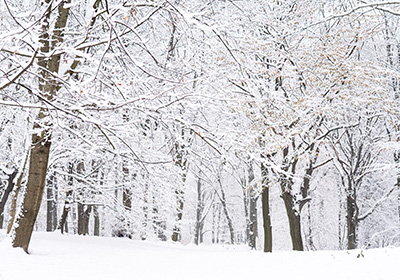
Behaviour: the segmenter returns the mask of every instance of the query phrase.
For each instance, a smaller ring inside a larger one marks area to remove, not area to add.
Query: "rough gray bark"
[[[37,121],[34,125],[35,130],[41,129],[42,133],[36,133],[32,135],[32,145],[29,166],[28,179],[25,192],[22,203],[20,214],[17,218],[14,237],[12,241],[13,246],[22,248],[27,253],[33,229],[41,203],[45,186],[47,170],[51,144],[51,133],[49,128],[42,128]],[[51,29],[49,23],[52,10],[52,5],[50,5],[51,0],[43,0],[42,6],[48,6],[47,10],[42,20],[40,40],[42,45],[40,49],[41,53],[49,53],[59,44],[63,41],[63,33],[68,17],[69,9],[63,6],[72,2],[68,0],[61,3],[58,7],[58,13],[55,22],[54,29],[51,36]],[[58,90],[58,83],[50,73],[57,73],[59,69],[61,54],[53,55],[49,58],[38,58],[38,65],[43,69],[39,71],[39,89],[44,97],[49,100],[53,100]],[[38,116],[38,120],[44,120],[47,114],[42,108]]]
[[[30,164],[28,176],[28,180],[22,204],[20,215],[17,217],[14,238],[12,242],[13,246],[22,248],[26,252],[28,252],[28,248],[34,226],[40,206],[43,195],[45,184],[50,147],[50,140],[35,134],[32,138],[32,142],[34,146],[31,150]]]

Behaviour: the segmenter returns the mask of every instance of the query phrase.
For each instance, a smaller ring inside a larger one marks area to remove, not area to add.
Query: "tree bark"
[[[44,135],[40,135],[34,134],[32,137],[32,142],[34,146],[31,150],[30,164],[26,189],[22,204],[21,211],[16,221],[16,224],[14,238],[12,243],[14,247],[20,247],[26,252],[28,252],[28,248],[30,241],[33,229],[41,203],[43,195],[46,177],[48,160],[50,149],[50,140]]]
[[[87,235],[89,232],[89,223],[90,213],[92,209],[92,206],[90,205],[86,205],[82,203],[78,203],[78,235]]]
[[[304,250],[303,242],[301,234],[300,204],[299,205],[295,195],[293,195],[293,181],[287,174],[282,174],[280,180],[281,190],[282,192],[281,197],[284,201],[286,211],[289,223],[290,233],[292,244],[293,250],[300,251]],[[289,147],[285,147],[283,151],[283,161],[284,171],[287,172],[290,170],[291,174],[295,174],[297,162],[297,158],[289,162],[288,155],[289,151]]]
[[[14,179],[18,173],[18,170],[16,170],[10,174],[8,174],[7,185],[4,190],[2,197],[0,201],[0,228],[3,228],[4,214],[4,209],[10,193],[11,193],[15,185]]]
[[[263,190],[262,195],[262,204],[263,218],[264,238],[264,252],[272,252],[272,226],[270,217],[269,204],[269,187],[265,187]]]
[[[249,241],[248,239],[249,245],[252,249],[256,249],[257,239],[258,233],[257,212],[257,204],[258,196],[255,196],[254,193],[250,195],[249,202],[249,226],[248,224],[249,232]]]
[[[188,169],[188,154],[186,145],[178,143],[175,143],[174,152],[175,150],[175,164],[181,168],[182,172],[182,184],[185,185]],[[173,230],[172,239],[175,242],[180,241],[181,237],[181,233],[180,224],[182,220],[183,214],[184,202],[184,198],[185,194],[183,189],[177,188],[176,192],[177,206],[176,222]],[[185,139],[185,133],[183,128],[181,133],[183,141]],[[190,145],[192,134],[190,130],[188,140]]]
[[[57,192],[56,177],[54,172],[50,177],[48,181],[47,192],[47,231],[50,232],[56,230],[57,226]]]
[[[347,248],[349,250],[358,248],[357,247],[357,238],[356,233],[358,221],[357,218],[358,215],[355,189],[352,186],[351,182],[349,182],[349,187],[347,191],[346,197],[347,205]]]
[[[29,156],[29,152],[27,152],[22,170],[19,175],[18,179],[17,180],[15,191],[13,193],[11,201],[10,213],[10,217],[8,223],[7,230],[7,234],[9,234],[11,232],[15,219],[17,207],[17,201],[20,189],[21,189],[22,180],[23,178],[26,166]]]
[[[21,207],[21,210],[16,222],[15,231],[12,242],[13,246],[22,248],[27,253],[33,229],[41,203],[44,191],[51,144],[51,135],[50,128],[42,128],[39,121],[46,118],[47,112],[42,108],[38,116],[38,121],[34,125],[34,130],[43,130],[39,133],[32,134],[32,144],[27,184]],[[69,9],[63,6],[72,2],[68,0],[61,3],[58,7],[58,14],[56,18],[53,32],[53,36],[50,36],[51,29],[49,23],[52,10],[51,0],[43,0],[42,5],[48,7],[42,21],[41,29],[40,42],[42,45],[40,49],[42,53],[48,53],[57,47],[57,45],[63,42],[63,33],[68,17]],[[58,89],[58,84],[51,73],[57,73],[59,69],[61,54],[56,55],[52,55],[51,58],[38,58],[38,64],[42,69],[39,73],[39,89],[43,95],[50,101],[54,99]]]
[[[221,195],[220,198],[221,203],[223,212],[224,212],[228,225],[229,232],[230,236],[230,243],[233,244],[235,243],[235,239],[234,232],[233,223],[228,211],[226,202],[226,198],[225,193],[223,189],[221,180],[218,177],[218,182],[220,186]]]
[[[201,243],[203,226],[204,224],[203,216],[204,204],[202,197],[202,186],[200,176],[199,176],[197,180],[197,201],[196,218],[195,231],[194,242],[197,246]]]
[[[96,236],[100,236],[100,219],[98,210],[97,206],[93,206],[94,225],[93,231],[93,235]]]
[[[264,164],[261,164],[262,187],[262,209],[263,217],[264,239],[264,252],[272,252],[272,227],[270,215],[269,198],[268,174],[268,171]]]
[[[291,237],[293,250],[299,251],[303,251],[304,249],[303,242],[301,234],[301,224],[300,215],[295,204],[295,200],[289,192],[284,192],[281,197],[284,201],[287,214],[289,222],[290,234]]]

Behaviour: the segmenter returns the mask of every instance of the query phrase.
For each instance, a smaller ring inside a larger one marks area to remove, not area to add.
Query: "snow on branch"
[[[10,85],[16,81],[22,74],[28,70],[33,63],[35,59],[39,49],[37,49],[31,58],[31,59],[25,67],[19,72],[14,75],[9,81],[4,83],[5,84],[0,85],[0,90],[3,90]]]

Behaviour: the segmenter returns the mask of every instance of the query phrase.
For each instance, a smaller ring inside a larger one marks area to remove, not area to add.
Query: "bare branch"
[[[33,63],[39,50],[40,49],[37,49],[31,58],[31,59],[28,63],[21,71],[16,74],[7,82],[2,85],[0,85],[0,90],[3,90],[11,84],[15,82],[24,72],[28,70]]]

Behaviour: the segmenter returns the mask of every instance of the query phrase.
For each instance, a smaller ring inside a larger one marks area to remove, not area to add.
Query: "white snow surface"
[[[195,279],[300,279],[314,280],[329,279],[342,280],[346,279],[379,280],[399,279],[398,264],[400,257],[400,248],[390,248],[367,250],[339,251],[299,252],[284,252],[266,253],[250,250],[245,246],[183,245],[164,242],[135,241],[123,238],[114,238],[79,236],[70,236],[53,233],[34,232],[30,246],[30,255],[26,254],[20,249],[11,247],[10,240],[5,237],[4,231],[0,231],[0,276],[0,280],[16,280],[23,279],[40,280],[55,279],[59,280],[82,279],[88,280],[137,279],[180,279],[184,280]]]

